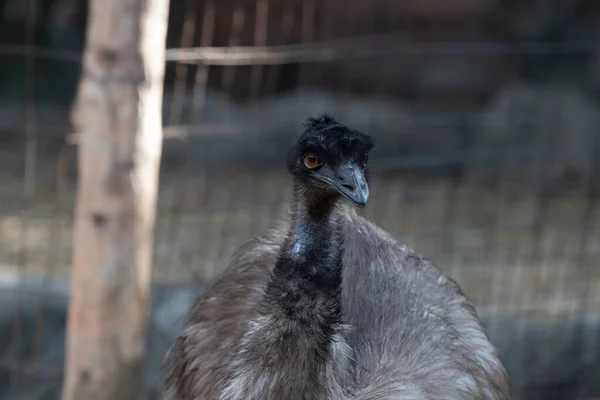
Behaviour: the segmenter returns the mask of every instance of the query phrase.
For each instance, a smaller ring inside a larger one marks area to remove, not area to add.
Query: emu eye
[[[319,158],[312,154],[306,154],[304,157],[304,163],[307,168],[312,169],[316,168],[321,165]]]

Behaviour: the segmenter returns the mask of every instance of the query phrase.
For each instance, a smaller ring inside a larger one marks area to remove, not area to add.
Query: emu
[[[374,143],[368,135],[344,126],[326,114],[317,118],[308,118],[303,134],[287,156],[287,167],[293,178],[293,196],[287,218],[263,237],[253,239],[241,247],[233,256],[223,275],[203,294],[189,313],[185,328],[168,351],[164,364],[165,376],[163,398],[167,400],[263,400],[396,399],[400,400],[477,399],[503,400],[511,398],[507,374],[472,305],[464,296],[457,284],[426,259],[399,243],[387,233],[358,215],[350,203],[362,208],[369,198],[367,160]]]

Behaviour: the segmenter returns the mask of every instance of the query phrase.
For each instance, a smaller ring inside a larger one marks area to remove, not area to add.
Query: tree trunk
[[[79,174],[75,223],[71,298],[68,319],[67,361],[63,393],[63,400],[140,399],[145,397],[144,354],[151,272],[151,259],[160,156],[162,145],[162,95],[168,10],[168,0],[91,0],[82,76],[73,114],[73,122],[77,130]]]

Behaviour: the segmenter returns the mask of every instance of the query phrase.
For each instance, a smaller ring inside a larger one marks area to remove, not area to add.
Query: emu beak
[[[363,172],[359,166],[353,165],[345,165],[347,166],[342,166],[338,172],[338,178],[334,181],[334,185],[337,191],[356,205],[361,208],[365,206],[368,200],[369,194],[368,184],[367,183]]]

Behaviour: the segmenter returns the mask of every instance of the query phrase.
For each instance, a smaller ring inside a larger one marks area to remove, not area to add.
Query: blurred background
[[[374,135],[378,145],[371,155],[371,200],[361,213],[437,264],[460,284],[475,305],[511,376],[516,399],[600,399],[600,1],[590,0],[171,0],[163,112],[165,130],[154,251],[150,324],[148,334],[148,386],[155,394],[161,358],[181,327],[181,317],[242,242],[262,232],[278,217],[291,191],[284,165],[284,153],[300,132],[303,119],[327,111],[346,124]],[[88,9],[87,0],[0,0],[0,399],[59,399],[62,383],[76,179],[76,146],[71,141],[70,111],[79,81]],[[238,65],[230,65],[222,55],[186,48],[248,46],[237,53]]]

